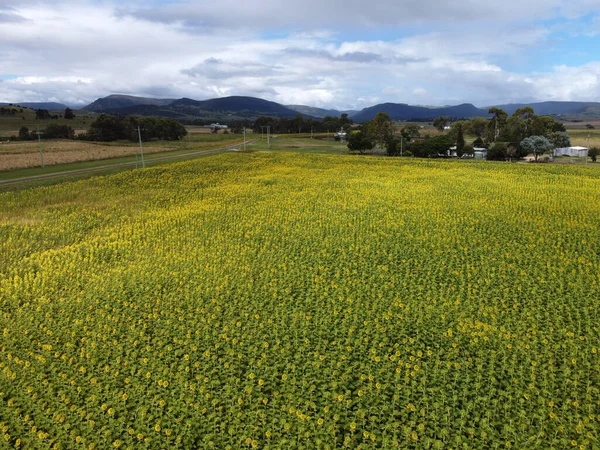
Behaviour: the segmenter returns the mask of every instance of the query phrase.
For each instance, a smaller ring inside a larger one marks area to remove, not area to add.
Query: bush
[[[20,128],[19,133],[19,140],[30,140],[33,138],[31,134],[30,133],[28,128],[23,126],[23,127]]]
[[[502,161],[506,160],[507,156],[507,145],[502,142],[497,142],[488,149],[487,155],[487,159],[490,160]]]
[[[75,135],[74,129],[70,126],[66,125],[61,125],[54,123],[50,123],[46,128],[43,135],[44,139],[74,139]]]

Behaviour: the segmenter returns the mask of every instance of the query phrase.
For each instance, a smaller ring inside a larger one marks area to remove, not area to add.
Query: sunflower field
[[[285,153],[222,154],[194,161],[0,194],[0,448],[55,449],[497,449],[600,449],[600,171],[586,167],[331,156]]]

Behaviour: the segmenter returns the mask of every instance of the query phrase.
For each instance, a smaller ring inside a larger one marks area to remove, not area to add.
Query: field
[[[128,141],[121,141],[105,143],[71,140],[51,140],[42,142],[45,166],[127,157],[139,154],[139,144]],[[226,134],[191,133],[188,137],[180,141],[168,141],[148,142],[143,144],[145,155],[186,150],[194,151],[214,149],[229,146],[243,141],[242,135]],[[0,171],[5,170],[23,169],[41,166],[41,161],[38,141],[16,141],[0,145]]]
[[[27,108],[17,108],[15,107],[19,112],[13,116],[0,116],[0,140],[7,139],[13,136],[17,136],[21,127],[27,127],[30,131],[34,131],[38,128],[42,131],[49,123],[56,123],[60,125],[69,125],[78,133],[86,131],[91,123],[94,119],[94,115],[82,113],[78,111],[75,112],[76,116],[74,119],[52,119],[36,120],[35,110]],[[61,115],[65,111],[51,111],[51,114]],[[2,107],[13,109],[13,107],[6,106]]]
[[[193,161],[52,186],[0,194],[0,440],[10,448],[215,448],[219,449],[394,448],[597,448],[600,429],[600,234],[600,173],[592,168],[444,161],[410,161],[342,156],[257,152],[217,155]]]
[[[592,147],[596,147],[600,148],[600,125],[595,129],[590,130],[578,128],[567,128],[567,131],[571,138],[571,144],[574,146]]]

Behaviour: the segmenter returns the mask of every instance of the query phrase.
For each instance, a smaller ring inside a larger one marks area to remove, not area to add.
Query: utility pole
[[[246,130],[244,126],[243,128],[243,141],[244,151],[246,151]]]
[[[188,149],[191,148],[190,137],[190,132],[187,133],[188,141]]]
[[[270,151],[271,146],[270,133],[270,126],[267,126],[267,136],[268,148]]]
[[[401,136],[401,155],[400,155],[402,158],[403,154],[403,136]]]
[[[36,133],[38,137],[39,148],[40,152],[41,162],[41,167],[43,168],[45,167],[44,160],[43,152],[43,148],[41,140],[41,136],[43,133],[44,132],[40,132],[39,129],[36,128]]]
[[[142,167],[145,168],[145,164],[143,150],[140,126],[138,125],[137,129],[138,131],[139,143],[141,155]]]
[[[588,143],[586,151],[585,165],[587,165],[588,161],[589,154],[590,140],[590,135],[588,132]]]

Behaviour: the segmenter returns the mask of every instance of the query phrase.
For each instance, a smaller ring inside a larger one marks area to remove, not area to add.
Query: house
[[[484,148],[474,148],[474,159],[487,159],[487,155],[488,149]]]
[[[554,150],[553,154],[555,157],[560,156],[587,157],[588,148],[584,147],[574,146],[572,147],[558,148]]]
[[[488,149],[475,147],[473,150],[473,153],[463,153],[462,158],[486,159]],[[448,156],[451,157],[458,157],[458,155],[456,151],[456,146],[452,146],[448,151]]]

